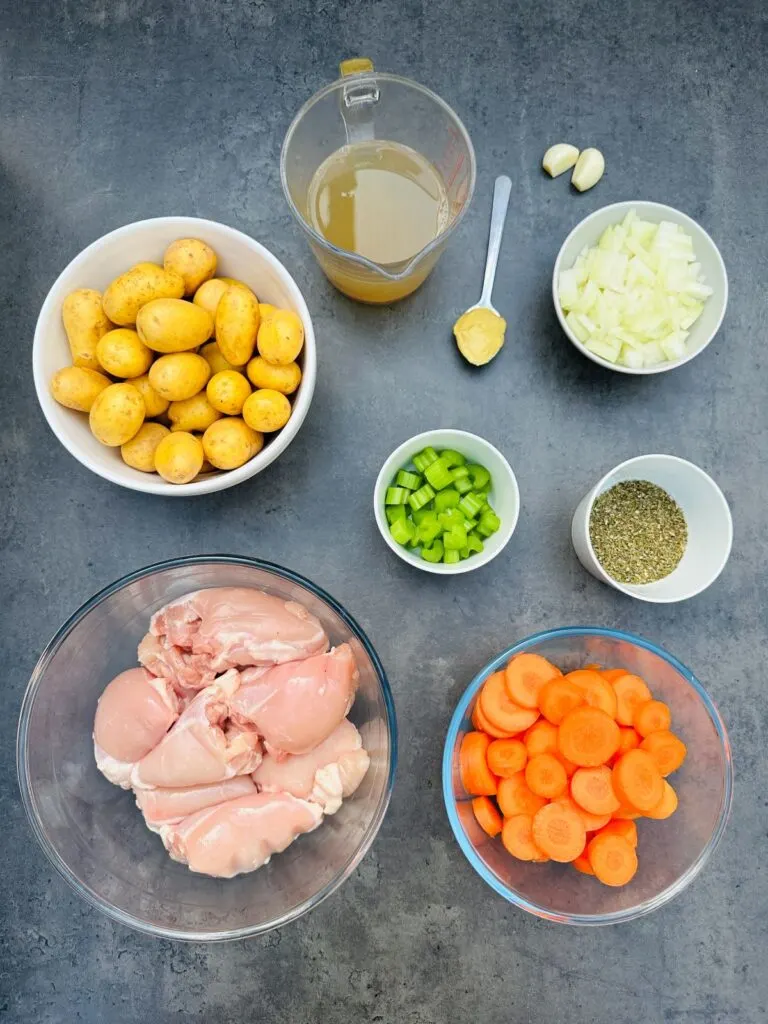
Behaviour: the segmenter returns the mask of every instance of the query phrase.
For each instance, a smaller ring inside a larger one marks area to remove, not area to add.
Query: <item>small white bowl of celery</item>
[[[552,286],[555,309],[563,330],[576,348],[599,365],[627,374],[646,375],[667,371],[691,360],[709,344],[722,323],[728,300],[728,278],[721,254],[709,234],[691,218],[671,207],[654,202],[636,201],[611,204],[586,217],[568,234],[555,263]]]
[[[492,444],[478,436],[458,429],[447,428],[423,432],[402,443],[389,457],[381,468],[374,490],[374,513],[379,530],[391,550],[410,565],[428,572],[445,575],[464,573],[485,565],[498,555],[510,539],[518,520],[520,501],[516,477],[505,457]]]

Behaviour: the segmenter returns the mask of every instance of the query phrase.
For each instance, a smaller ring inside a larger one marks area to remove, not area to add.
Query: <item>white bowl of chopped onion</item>
[[[608,205],[582,220],[566,238],[555,262],[552,286],[555,309],[564,331],[575,347],[595,363],[623,373],[645,375],[667,371],[688,362],[706,348],[721,326],[728,300],[728,279],[722,256],[709,234],[690,217],[671,207],[654,202],[630,201]]]

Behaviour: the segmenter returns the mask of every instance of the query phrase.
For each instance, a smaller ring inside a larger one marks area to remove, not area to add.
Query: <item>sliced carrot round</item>
[[[637,856],[635,850],[628,840],[618,835],[599,834],[591,840],[587,848],[587,855],[596,877],[604,884],[617,887],[627,884],[635,875],[638,865]]]
[[[617,698],[617,710],[616,717],[619,724],[632,727],[636,708],[640,705],[652,699],[652,694],[644,681],[638,676],[626,672],[613,683],[614,690]]]
[[[584,702],[589,706],[596,707],[602,710],[612,718],[616,718],[617,708],[617,698],[614,689],[603,677],[599,672],[584,669],[568,673],[564,678],[578,687],[584,698]]]
[[[499,739],[494,741],[489,745],[487,757],[489,768],[495,775],[503,778],[510,777],[525,768],[528,757],[528,753],[525,744],[519,739]]]
[[[585,703],[581,690],[573,684],[563,678],[551,680],[543,685],[539,693],[539,707],[542,714],[549,722],[555,725],[559,725],[567,714],[577,707]]]
[[[637,826],[633,820],[612,820],[600,829],[600,834],[618,835],[625,839],[636,849],[638,840]]]
[[[517,859],[525,861],[545,862],[548,858],[535,842],[532,831],[532,818],[530,814],[521,814],[510,816],[504,820],[501,836],[503,845],[508,852]]]
[[[633,821],[643,815],[635,808],[628,804],[620,803],[619,807],[611,816],[612,819],[616,821]]]
[[[643,739],[640,745],[640,749],[647,752],[654,760],[663,776],[667,776],[678,769],[684,761],[687,753],[687,749],[684,743],[673,733],[667,730],[651,733]]]
[[[586,875],[594,876],[594,872],[588,858],[585,854],[581,854],[572,861],[572,866],[577,870]]]
[[[615,668],[611,669],[602,669],[601,674],[605,680],[612,684],[623,675],[627,674],[626,669]]]
[[[498,784],[497,798],[500,810],[505,818],[520,814],[534,814],[547,803],[546,799],[533,793],[526,782],[524,772],[521,771],[509,778],[501,779]]]
[[[482,710],[479,699],[477,698],[472,715],[472,724],[476,730],[484,732],[494,739],[510,738],[510,734],[503,730],[498,729],[487,719]]]
[[[554,754],[562,764],[565,769],[567,777],[570,779],[578,768],[578,766],[565,757],[559,750]]]
[[[619,759],[613,769],[613,785],[620,802],[645,813],[658,805],[663,795],[664,788],[662,775],[652,756],[641,748],[627,752]]]
[[[497,790],[497,780],[488,768],[487,761],[487,751],[491,741],[488,736],[481,732],[468,732],[463,738],[459,755],[460,777],[465,790],[472,795],[495,795]]]
[[[581,820],[587,833],[593,832],[597,832],[610,822],[611,816],[606,814],[602,815],[597,815],[585,810],[573,800],[571,796],[566,794],[559,798],[556,802],[562,804],[577,813]]]
[[[551,799],[556,798],[567,790],[568,779],[565,769],[559,759],[554,754],[544,753],[535,756],[529,759],[525,768],[525,779],[532,792],[539,796]]]
[[[545,719],[538,719],[525,733],[523,738],[529,757],[544,753],[558,754],[557,735],[557,727]]]
[[[552,860],[563,863],[571,862],[583,852],[586,844],[586,830],[580,816],[572,809],[558,802],[553,802],[544,807],[534,815],[532,828],[534,842]]]
[[[665,778],[662,786],[664,786],[663,795],[658,804],[646,812],[646,817],[657,820],[662,820],[670,817],[677,810],[678,804],[678,798],[674,789]]]
[[[615,756],[617,758],[631,749],[638,747],[641,741],[641,737],[634,728],[621,726],[619,731],[620,735],[619,746]]]
[[[501,832],[503,823],[501,815],[494,801],[489,796],[477,796],[472,801],[472,808],[476,819],[481,828],[491,837],[495,837]]]
[[[592,768],[579,768],[572,777],[570,784],[570,792],[575,802],[588,812],[598,815],[609,815],[619,808],[620,803],[613,789],[612,772],[606,765]]]
[[[637,706],[633,720],[634,727],[639,735],[644,738],[653,732],[669,730],[671,725],[671,713],[669,707],[663,702],[656,700],[651,700]]]
[[[619,745],[619,727],[609,715],[597,708],[586,706],[576,708],[566,715],[560,725],[558,735],[558,746],[563,755],[579,767],[596,767],[602,765],[614,755]]]
[[[530,653],[523,653],[512,658],[505,669],[505,685],[510,699],[519,706],[534,709],[538,707],[538,695],[542,686],[551,679],[562,676],[561,670],[539,655]]]
[[[539,715],[538,710],[523,708],[511,701],[507,693],[505,683],[505,676],[503,672],[497,672],[489,676],[482,688],[479,700],[483,713],[490,723],[508,734],[516,734],[527,729],[535,722]]]

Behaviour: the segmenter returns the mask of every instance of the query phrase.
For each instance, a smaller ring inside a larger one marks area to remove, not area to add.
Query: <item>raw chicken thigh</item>
[[[136,802],[143,814],[147,826],[154,831],[159,831],[161,826],[176,824],[198,811],[241,797],[255,794],[257,789],[250,775],[240,775],[221,782],[173,789],[140,789],[136,791]]]
[[[149,631],[167,644],[190,650],[194,655],[209,655],[211,668],[216,672],[246,666],[278,664],[304,658],[327,650],[328,641],[320,622],[302,606],[249,588],[212,588],[190,594],[169,604],[152,617]]]
[[[178,701],[172,689],[165,680],[155,678],[143,668],[134,668],[121,673],[110,682],[99,699],[95,716],[93,737],[97,766],[110,781],[124,788],[129,788],[131,772],[135,764],[155,747],[178,717],[179,710]]]
[[[370,758],[362,746],[362,739],[356,727],[346,718],[325,740],[306,754],[289,756],[278,759],[268,753],[251,777],[260,790],[270,792],[287,792],[298,798],[310,800],[320,804],[326,814],[333,814],[340,808],[343,799],[354,793],[368,770]]]
[[[252,871],[266,863],[273,853],[282,852],[300,834],[312,831],[323,820],[320,806],[296,798],[287,793],[262,793],[236,799],[198,812],[183,820],[179,825],[162,828],[161,834],[166,847],[173,858],[187,864],[192,871],[225,878]]]
[[[273,667],[269,669],[246,669],[241,673],[242,685],[229,702],[231,713],[236,720],[252,724],[263,738],[267,749],[273,753],[305,754],[328,737],[346,716],[354,700],[358,675],[350,645],[343,644],[329,653],[309,657],[302,661]]]
[[[214,682],[216,674],[210,665],[210,657],[206,655],[195,655],[165,642],[148,632],[140,643],[138,649],[138,661],[154,675],[168,680],[182,699],[191,699],[196,691]]]

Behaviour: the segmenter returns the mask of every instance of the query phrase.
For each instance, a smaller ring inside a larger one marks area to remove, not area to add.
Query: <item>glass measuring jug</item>
[[[341,63],[342,77],[313,95],[296,115],[286,135],[281,152],[281,180],[286,199],[322,269],[338,289],[355,300],[378,304],[394,302],[415,291],[428,276],[466,211],[474,191],[476,168],[474,151],[466,129],[454,111],[432,91],[408,79],[375,71],[369,59],[356,59]]]

